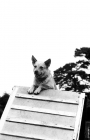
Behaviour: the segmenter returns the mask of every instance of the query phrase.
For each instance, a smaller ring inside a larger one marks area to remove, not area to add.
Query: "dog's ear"
[[[44,62],[47,68],[49,67],[51,63],[51,59],[49,59]]]
[[[34,65],[37,60],[32,54],[32,56],[31,60],[32,58],[32,64]]]

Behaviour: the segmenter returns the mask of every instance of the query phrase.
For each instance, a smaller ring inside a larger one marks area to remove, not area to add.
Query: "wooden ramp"
[[[28,88],[24,87],[15,87],[10,97],[0,122],[0,140],[78,140],[79,136],[81,122],[83,109],[84,104],[85,94],[84,93],[80,94],[73,92],[68,91],[50,90],[46,90],[41,92],[41,94],[37,95],[29,95],[27,92]]]

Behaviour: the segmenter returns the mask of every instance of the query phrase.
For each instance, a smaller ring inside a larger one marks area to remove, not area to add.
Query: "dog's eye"
[[[43,70],[43,68],[44,67],[40,66],[40,69]]]
[[[35,69],[37,66],[34,66]]]

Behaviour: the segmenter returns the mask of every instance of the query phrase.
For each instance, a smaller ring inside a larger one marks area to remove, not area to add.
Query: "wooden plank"
[[[2,134],[6,134],[19,136],[29,138],[33,138],[47,140],[61,140],[59,139],[63,140],[61,139],[66,140],[72,140],[73,132],[72,130],[59,129],[46,127],[37,126],[25,124],[16,123],[6,122],[5,125],[4,129],[2,130]],[[11,129],[12,128],[14,129]]]
[[[18,89],[18,88],[15,87],[12,92],[10,96],[4,111],[1,118],[0,123],[0,133],[3,127],[8,113],[10,109],[12,103],[14,99],[16,93]]]
[[[41,109],[39,110],[43,109],[48,110],[48,109],[52,111],[58,111],[56,112],[60,111],[72,113],[76,113],[78,108],[78,106],[74,104],[60,103],[47,101],[43,101],[39,100],[41,101],[29,99],[23,99],[15,98],[13,104],[18,105],[24,106],[23,105],[27,107],[36,108]]]
[[[7,121],[10,122],[20,123],[25,124],[29,124],[33,125],[42,126],[54,128],[59,128],[63,129],[74,130],[74,127],[68,126],[61,124],[56,124],[52,122],[44,122],[35,120],[25,119],[19,118],[21,119],[15,118],[7,118]]]
[[[52,96],[51,97],[45,96],[38,95],[40,96],[26,94],[18,93],[17,93],[16,97],[18,98],[31,99],[39,100],[46,101],[58,102],[59,104],[59,102],[62,103],[77,104],[76,105],[78,104],[78,101],[76,101],[73,99],[74,100],[66,99],[56,98]]]
[[[76,117],[76,112],[72,112],[62,111],[57,110],[59,111],[55,110],[45,109],[42,108],[32,107],[17,105],[12,105],[11,107],[12,109],[23,110],[35,112],[39,112],[47,114],[59,115],[62,116],[60,115],[65,116]]]
[[[36,139],[27,138],[15,136],[13,135],[3,134],[1,135],[0,136],[0,140],[38,140]]]
[[[8,116],[6,117],[9,118],[18,118],[18,120],[21,120],[21,118],[25,120],[40,121],[46,124],[50,123],[55,124],[67,126],[74,128],[75,122],[75,117],[63,116],[57,115],[47,114],[43,113],[45,114],[38,112],[32,112],[23,110],[19,110],[11,109],[9,112]]]
[[[78,103],[79,96],[80,94],[76,92],[69,91],[67,92],[68,91],[63,91],[50,89],[48,90],[40,91],[42,92],[38,95],[36,96],[38,96],[42,97],[40,96],[44,97],[49,96],[47,97],[58,99],[62,99],[63,100],[64,99],[74,101]],[[17,95],[19,93],[25,94],[23,95],[28,95],[28,92],[27,92],[29,88],[27,87],[18,87]]]
[[[73,140],[78,140],[79,139],[79,135],[81,123],[82,116],[84,103],[85,98],[85,94],[83,93],[82,92],[80,96],[79,103],[78,110],[76,118],[75,127],[73,136]]]

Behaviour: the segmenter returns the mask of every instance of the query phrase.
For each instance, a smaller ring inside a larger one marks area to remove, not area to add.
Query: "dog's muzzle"
[[[42,73],[37,72],[39,71],[34,71],[35,76],[38,78],[42,78]]]
[[[38,71],[35,71],[34,73],[37,77],[39,75]]]

